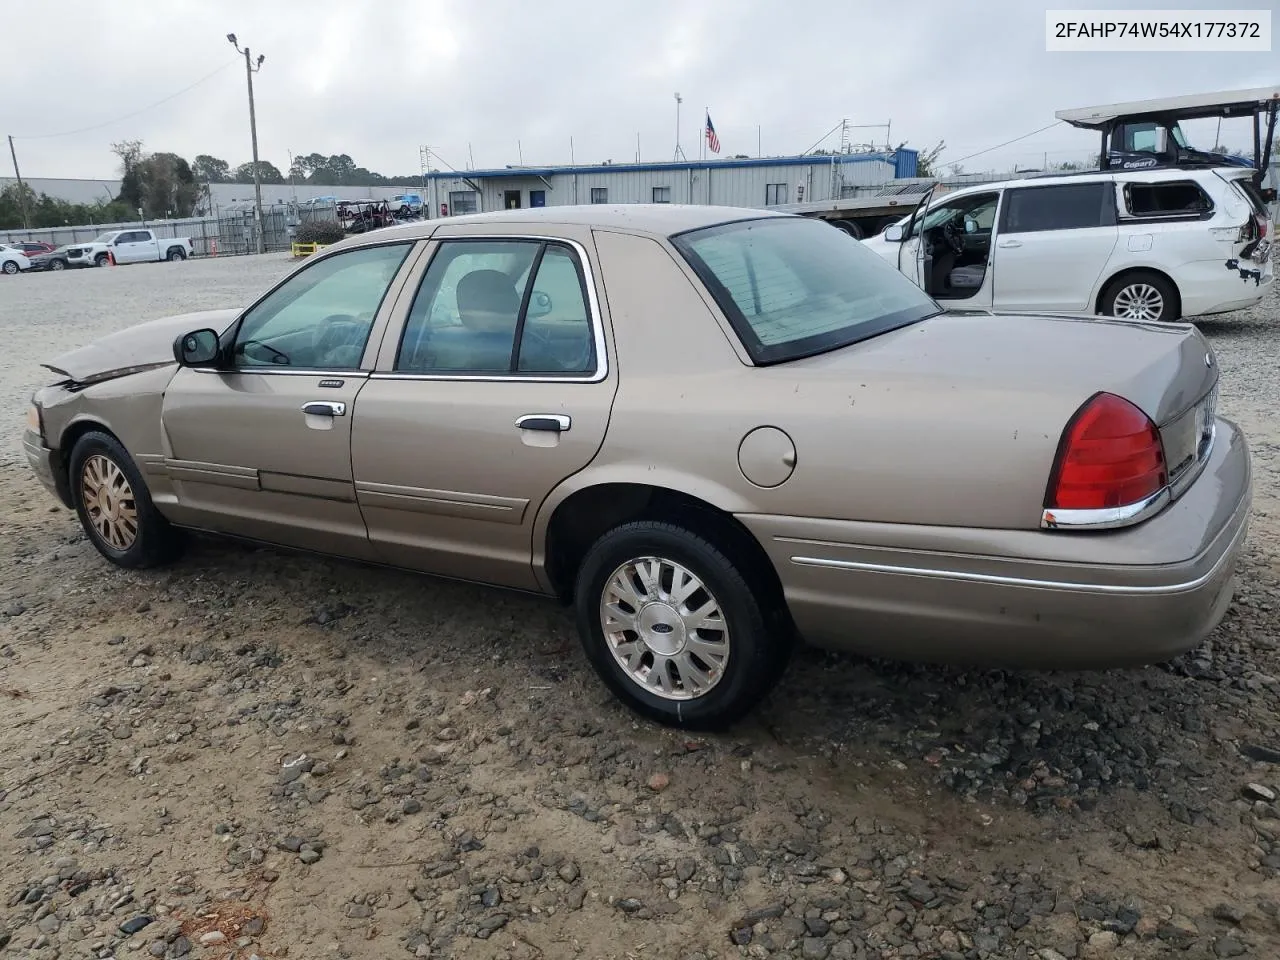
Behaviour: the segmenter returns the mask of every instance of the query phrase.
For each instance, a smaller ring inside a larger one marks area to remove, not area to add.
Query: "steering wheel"
[[[363,334],[368,326],[359,319],[347,314],[335,314],[324,318],[316,329],[312,340],[313,355],[322,366],[357,366],[361,357],[350,357],[349,353],[352,348],[358,349],[362,344]]]
[[[963,254],[965,250],[965,236],[961,228],[957,228],[957,219],[950,219],[942,227],[943,238],[947,245],[957,255]]]
[[[556,342],[543,331],[525,326],[523,337],[538,348],[538,356],[545,359],[565,372],[574,372],[582,370],[589,359],[592,346],[589,336],[584,342],[582,346],[570,356],[565,342]]]

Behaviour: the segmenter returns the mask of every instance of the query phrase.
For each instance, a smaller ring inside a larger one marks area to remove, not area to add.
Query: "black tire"
[[[108,253],[100,253],[94,257],[94,265],[97,267],[103,267],[108,265],[110,259]]]
[[[846,233],[857,240],[862,240],[864,236],[862,228],[856,222],[843,220],[831,221],[832,225]]]
[[[1119,276],[1108,284],[1101,299],[1101,312],[1108,316],[1128,316],[1132,319],[1143,319],[1156,322],[1172,322],[1180,319],[1180,297],[1174,284],[1165,277],[1152,271],[1134,271]],[[1158,295],[1160,308],[1157,315],[1143,317],[1132,315],[1132,311],[1125,309],[1126,304],[1152,303],[1150,291],[1154,291]]]
[[[784,671],[791,647],[790,636],[769,629],[770,613],[760,603],[770,592],[751,585],[751,578],[712,542],[679,526],[663,522],[639,521],[622,525],[603,535],[588,551],[578,571],[574,600],[580,639],[588,659],[608,688],[633,710],[664,725],[693,729],[721,729],[740,719],[760,701]],[[614,573],[630,561],[652,557],[676,562],[701,581],[719,608],[728,635],[728,663],[707,692],[681,701],[651,693],[629,675],[612,653],[605,635],[600,609],[605,590]]]
[[[11,276],[18,274],[20,269],[17,262],[13,261],[5,261],[2,268],[4,273]]]
[[[407,218],[411,213],[410,208],[406,205],[402,205],[399,209],[398,213],[400,217]]]
[[[65,261],[59,258],[54,258],[49,265],[49,269],[55,271],[63,271],[66,267]]]
[[[81,436],[73,446],[69,462],[69,485],[76,511],[89,539],[103,556],[120,567],[138,569],[160,566],[173,560],[180,554],[183,541],[181,533],[171,526],[155,507],[140,472],[127,452],[115,437],[101,431],[91,431]],[[136,520],[136,533],[131,542],[124,545],[112,543],[91,519],[91,510],[98,509],[87,502],[85,475],[87,465],[100,458],[115,466],[128,484],[127,496],[120,499],[132,504]]]
[[[178,247],[173,247],[168,250],[166,259],[171,262],[176,261],[182,261],[186,259],[186,255],[182,248]]]

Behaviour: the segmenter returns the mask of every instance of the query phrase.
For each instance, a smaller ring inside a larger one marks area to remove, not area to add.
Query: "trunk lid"
[[[792,436],[801,464],[788,490],[812,515],[863,521],[984,528],[1039,529],[1046,488],[1064,430],[1076,411],[1098,392],[1110,392],[1137,405],[1160,429],[1167,462],[1180,479],[1194,477],[1204,430],[1212,423],[1212,394],[1219,375],[1211,348],[1193,325],[1151,324],[1115,319],[947,312],[898,330],[821,355],[759,369],[759,403],[775,412],[776,425]],[[856,483],[832,484],[829,478],[846,471],[856,463]]]

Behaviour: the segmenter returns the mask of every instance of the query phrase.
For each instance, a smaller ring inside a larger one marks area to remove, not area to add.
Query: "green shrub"
[[[338,242],[344,238],[345,234],[343,227],[337,220],[314,220],[300,224],[296,229],[294,238],[295,242],[302,243],[332,244]]]

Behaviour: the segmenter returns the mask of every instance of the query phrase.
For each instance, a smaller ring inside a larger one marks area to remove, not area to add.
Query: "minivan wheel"
[[[91,431],[79,438],[72,449],[69,466],[70,487],[77,514],[90,540],[102,555],[118,566],[136,569],[157,566],[174,559],[181,550],[181,536],[155,508],[138,469],[119,441],[105,432]]]
[[[714,544],[682,527],[662,522],[640,521],[623,525],[605,534],[590,548],[579,570],[574,594],[580,638],[589,661],[610,690],[635,711],[660,723],[685,728],[722,728],[739,719],[757,704],[784,671],[790,644],[769,635],[766,614],[742,570]]]
[[[1178,320],[1178,292],[1166,278],[1152,272],[1140,271],[1120,277],[1109,285],[1103,296],[1103,313],[1110,316],[1149,322]]]

